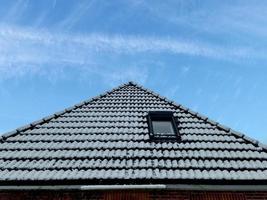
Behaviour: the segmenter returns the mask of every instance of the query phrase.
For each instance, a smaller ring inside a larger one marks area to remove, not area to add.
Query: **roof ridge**
[[[216,127],[234,135],[237,137],[241,138],[247,142],[251,143],[256,146],[260,147],[265,151],[267,152],[267,145],[264,144],[259,142],[259,141],[252,138],[238,131],[236,131],[227,126],[223,125],[222,124],[211,119],[182,105],[175,102],[147,88],[145,88],[141,85],[138,84],[138,83],[130,81],[130,82],[127,84],[132,85],[149,93],[172,105],[189,113],[196,117],[205,121],[211,124],[211,125],[215,125]]]
[[[162,100],[170,104],[171,105],[183,110],[191,114],[196,117],[216,126],[216,127],[232,134],[238,137],[243,139],[248,142],[251,143],[256,146],[260,147],[267,152],[267,145],[264,144],[252,138],[251,138],[244,134],[240,132],[234,130],[220,123],[210,119],[207,117],[192,110],[165,97],[147,88],[145,88],[137,83],[132,81],[128,82],[120,85],[97,96],[88,99],[72,106],[61,111],[55,113],[26,125],[18,128],[12,131],[5,133],[0,136],[0,141],[3,140],[7,139],[7,138],[18,134],[22,131],[24,131],[34,127],[41,124],[48,122],[52,119],[56,118],[68,112],[72,111],[72,110],[83,106],[99,99],[115,91],[127,86],[134,86],[153,95]]]
[[[97,100],[117,90],[121,89],[126,86],[132,84],[131,81],[127,83],[125,83],[103,93],[97,96],[93,97],[81,102],[74,105],[63,110],[47,116],[39,120],[37,120],[31,123],[20,127],[12,131],[7,132],[1,135],[0,137],[0,141],[2,141],[8,138],[9,137],[19,134],[21,132],[42,124],[48,122],[53,119],[58,117],[73,110],[74,109],[78,108]]]

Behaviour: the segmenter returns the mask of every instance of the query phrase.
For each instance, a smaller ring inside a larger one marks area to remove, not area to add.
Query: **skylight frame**
[[[150,139],[159,141],[172,140],[180,140],[180,135],[177,126],[178,125],[178,121],[174,118],[173,113],[174,112],[168,111],[150,111],[147,116],[148,121],[149,133]],[[165,134],[160,135],[155,133],[153,126],[153,121],[166,121],[171,122],[173,131],[175,133],[171,134]]]

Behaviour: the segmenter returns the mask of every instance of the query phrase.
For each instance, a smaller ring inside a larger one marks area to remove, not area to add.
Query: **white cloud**
[[[14,1],[12,5],[5,15],[4,18],[1,19],[1,21],[10,22],[15,22],[21,18],[23,14],[24,13],[25,13],[29,5],[29,1],[28,0],[24,1],[26,0],[16,0],[18,1]]]
[[[91,1],[77,2],[77,4],[68,16],[58,24],[58,28],[61,29],[68,30],[72,28],[85,14],[89,12],[89,8],[93,5],[95,1],[93,0]]]
[[[97,34],[79,35],[75,35],[56,33],[38,29],[31,29],[1,25],[0,28],[0,79],[32,73],[44,73],[44,71],[51,70],[56,66],[63,66],[74,67],[84,69],[88,66],[97,66],[104,55],[133,55],[141,53],[165,53],[177,55],[183,54],[193,56],[199,56],[218,59],[224,59],[228,60],[244,58],[252,56],[260,56],[259,52],[255,52],[249,49],[241,47],[224,47],[192,41],[186,41],[177,39],[167,38],[133,36]],[[127,73],[129,77],[134,76],[129,72]],[[114,79],[124,79],[121,77],[114,77]]]
[[[169,1],[168,3],[160,1],[152,3],[150,2],[144,1],[138,4],[131,4],[138,9],[142,8],[149,13],[151,17],[156,18],[163,21],[161,22],[169,23],[176,26],[189,28],[191,30],[189,35],[194,37],[200,33],[211,36],[217,35],[217,37],[224,36],[227,40],[231,37],[244,39],[246,41],[251,37],[261,37],[265,38],[267,31],[267,24],[266,17],[267,11],[266,2],[262,1],[236,1],[233,3],[222,1],[217,3],[197,1],[181,1]],[[261,45],[262,40],[259,40]]]

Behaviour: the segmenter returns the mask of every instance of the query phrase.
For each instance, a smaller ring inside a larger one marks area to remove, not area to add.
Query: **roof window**
[[[163,140],[178,139],[179,137],[179,135],[176,122],[173,116],[173,113],[168,111],[150,111],[148,115],[149,131],[151,140],[152,139],[161,139],[159,140],[165,139]]]

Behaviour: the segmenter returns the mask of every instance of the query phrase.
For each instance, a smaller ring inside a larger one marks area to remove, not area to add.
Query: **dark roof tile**
[[[261,143],[217,123],[200,114],[188,109],[134,83],[130,82],[99,96],[83,102],[35,122],[2,136],[0,146],[0,182],[13,181],[87,180],[113,180],[120,183],[124,180],[132,180],[135,184],[137,180],[159,180],[171,181],[176,180],[179,184],[184,180],[190,180],[197,184],[202,180],[217,181],[230,180],[267,180],[267,147]],[[149,111],[172,111],[177,121],[177,127],[182,138],[178,141],[154,141],[149,138],[149,131],[146,117]]]

